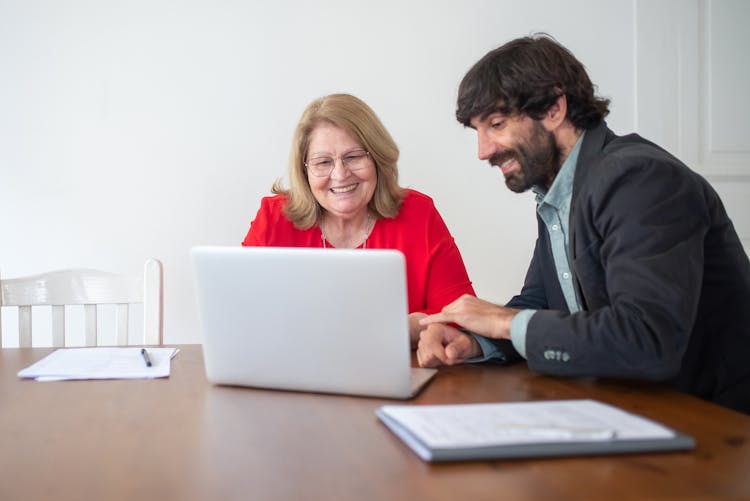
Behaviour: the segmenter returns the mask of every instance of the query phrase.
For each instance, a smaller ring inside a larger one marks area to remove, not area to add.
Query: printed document
[[[135,379],[168,377],[170,373],[170,361],[178,352],[177,348],[147,347],[145,357],[141,347],[86,347],[82,348],[65,348],[59,349],[18,373],[18,377],[47,381],[97,379]],[[146,360],[152,365],[147,366]]]

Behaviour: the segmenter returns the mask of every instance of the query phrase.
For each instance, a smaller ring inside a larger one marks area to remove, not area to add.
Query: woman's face
[[[312,193],[320,205],[332,216],[345,219],[352,219],[366,215],[368,204],[374,193],[377,181],[377,175],[374,162],[361,145],[346,131],[329,123],[322,123],[315,127],[311,134],[306,159],[308,178]],[[320,176],[320,174],[332,166],[329,173]]]

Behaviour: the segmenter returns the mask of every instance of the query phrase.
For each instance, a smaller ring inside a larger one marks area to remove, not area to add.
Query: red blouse
[[[366,241],[366,249],[397,249],[405,255],[409,304],[409,312],[435,313],[463,294],[475,295],[459,251],[443,220],[430,197],[414,190],[407,189],[400,212],[394,219],[378,219]],[[242,246],[322,247],[322,236],[319,226],[306,230],[296,229],[283,213],[286,197],[281,195],[263,197],[258,212],[243,242]]]

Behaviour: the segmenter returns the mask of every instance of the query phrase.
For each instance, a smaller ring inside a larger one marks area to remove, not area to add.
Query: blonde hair
[[[311,133],[320,123],[329,123],[346,131],[360,142],[362,147],[367,151],[375,164],[377,180],[376,187],[367,208],[379,218],[392,218],[397,215],[404,197],[404,191],[398,184],[398,174],[397,165],[399,150],[393,139],[372,109],[360,99],[348,94],[332,94],[315,100],[304,111],[296,128],[290,152],[288,177],[290,185],[288,189],[283,188],[281,180],[277,180],[272,187],[273,193],[285,195],[288,200],[284,210],[286,217],[299,229],[309,229],[318,223],[324,211],[312,193],[307,176],[305,164]]]

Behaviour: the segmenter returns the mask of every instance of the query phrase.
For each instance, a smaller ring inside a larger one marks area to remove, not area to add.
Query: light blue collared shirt
[[[574,313],[580,310],[573,283],[568,253],[569,233],[569,219],[574,177],[580,149],[585,134],[585,130],[579,138],[557,174],[549,190],[535,185],[531,190],[536,194],[537,212],[547,228],[557,276],[570,312]],[[513,346],[520,355],[526,358],[526,333],[528,324],[536,310],[526,309],[516,314],[511,323],[510,335]],[[481,336],[474,335],[483,351],[482,356],[470,361],[474,362],[503,357],[494,344]]]

